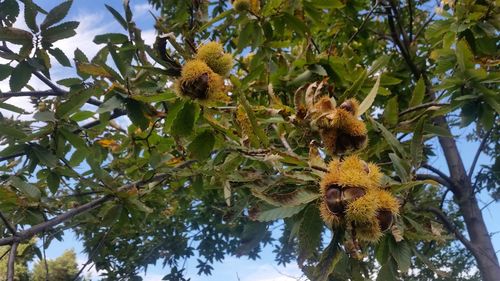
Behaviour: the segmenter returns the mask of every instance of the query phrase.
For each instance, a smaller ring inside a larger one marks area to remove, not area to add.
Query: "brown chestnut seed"
[[[365,195],[366,194],[365,190],[359,187],[348,187],[342,190],[342,200],[345,201],[350,202],[354,201],[359,198]]]
[[[344,102],[338,107],[352,114],[353,115],[355,114],[354,110],[354,106],[352,102],[353,101],[346,101]]]
[[[342,201],[341,197],[342,197],[340,188],[335,186],[332,186],[327,189],[325,196],[326,205],[327,205],[329,211],[334,214],[337,215],[344,213],[345,209],[345,205]]]
[[[362,161],[363,165],[364,172],[365,171],[368,175],[370,172],[370,170],[368,164],[364,161]]]
[[[182,83],[181,84],[181,91],[186,95],[192,98],[199,99],[206,99],[208,95],[209,83],[209,77],[208,73],[204,73],[197,78],[193,80],[188,82],[186,81]]]
[[[379,222],[380,229],[382,232],[386,231],[392,226],[394,218],[393,214],[388,210],[386,209],[380,209],[377,214],[377,218]]]

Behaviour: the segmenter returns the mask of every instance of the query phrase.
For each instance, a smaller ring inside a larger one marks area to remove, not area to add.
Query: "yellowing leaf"
[[[112,77],[112,76],[106,69],[101,66],[95,64],[87,63],[77,63],[77,67],[80,72],[94,76]]]
[[[359,107],[358,116],[362,115],[365,112],[370,108],[373,103],[376,96],[379,88],[381,75],[379,75],[373,87],[369,93],[360,105]]]

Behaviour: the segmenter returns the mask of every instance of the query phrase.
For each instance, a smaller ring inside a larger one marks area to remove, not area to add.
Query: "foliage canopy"
[[[94,43],[103,47],[91,58],[78,49],[69,55],[57,47],[57,42],[75,36],[79,22],[65,20],[73,1],[66,1],[47,11],[30,0],[1,0],[0,11],[0,80],[9,80],[10,92],[0,93],[1,118],[0,123],[0,213],[2,217],[0,245],[15,245],[34,236],[47,236],[48,242],[70,228],[78,235],[96,268],[105,271],[104,280],[139,280],[138,273],[159,260],[172,271],[164,280],[185,280],[183,260],[196,256],[199,274],[211,274],[212,264],[228,255],[247,256],[255,260],[263,246],[272,244],[279,265],[297,261],[310,280],[402,280],[480,280],[493,281],[500,272],[500,268],[475,196],[485,189],[497,200],[500,186],[499,128],[500,98],[499,49],[500,9],[498,1],[442,1],[437,8],[433,1],[248,0],[235,0],[235,10],[229,1],[150,1],[154,8],[157,37],[154,45],[145,44],[127,0],[121,9],[104,6],[124,30],[95,36]],[[377,243],[360,243],[342,228],[333,228],[333,241],[324,241],[329,228],[321,219],[318,205],[323,200],[318,188],[328,162],[335,158],[321,141],[322,136],[308,118],[308,98],[330,96],[339,105],[350,98],[357,98],[370,143],[357,154],[364,160],[378,164],[383,174],[383,188],[398,197],[402,203],[394,224]],[[482,141],[476,157],[467,172],[458,148],[456,132],[467,126],[470,141]],[[51,69],[58,64],[75,70],[75,74],[55,82],[51,80]],[[32,96],[33,113],[8,103],[8,98]],[[427,162],[435,157],[444,157],[450,173],[441,172]],[[50,88],[41,92],[27,84],[35,76]],[[492,160],[474,173],[478,155],[483,152]],[[26,30],[15,27],[20,14],[24,13]],[[281,223],[280,231],[270,231]],[[206,50],[196,53],[203,43]]]

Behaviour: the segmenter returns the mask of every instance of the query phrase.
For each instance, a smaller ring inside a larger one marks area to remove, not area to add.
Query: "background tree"
[[[4,99],[29,95],[36,108],[31,121],[3,116],[0,126],[2,172],[0,194],[0,209],[3,225],[0,245],[11,245],[14,254],[19,243],[35,236],[54,235],[70,228],[78,234],[97,269],[106,270],[105,280],[140,278],[136,274],[159,259],[172,270],[166,280],[184,280],[182,261],[196,255],[200,274],[210,274],[212,263],[230,255],[257,257],[262,246],[274,244],[277,263],[297,262],[311,280],[361,280],[376,276],[380,280],[416,279],[477,280],[476,266],[483,280],[494,281],[500,276],[500,266],[476,196],[484,190],[498,199],[500,165],[498,150],[500,102],[498,64],[499,7],[496,1],[442,1],[437,8],[433,1],[324,1],[236,0],[233,7],[228,1],[150,1],[156,9],[157,43],[148,47],[135,23],[127,0],[123,10],[105,6],[124,31],[96,36],[93,42],[103,47],[92,59],[78,49],[67,55],[53,44],[74,35],[78,22],[64,20],[72,2],[64,2],[48,12],[31,1],[4,0],[0,2],[0,55],[5,61],[0,66],[0,78],[9,80],[11,92],[0,93],[0,107],[16,114],[27,114],[26,110],[7,104]],[[309,121],[303,99],[313,93],[333,97],[339,105],[352,96],[372,107],[361,117],[368,127],[369,146],[359,154],[363,159],[378,163],[385,175],[383,186],[401,199],[401,213],[392,229],[376,245],[343,238],[342,231],[336,228],[331,242],[323,240],[327,229],[320,219],[318,185],[332,156],[326,155],[318,133]],[[212,65],[199,76],[188,76],[201,69],[191,62],[201,44],[210,41],[220,42],[236,61],[225,81],[228,103],[216,103],[224,99],[202,100],[224,90],[220,81],[212,85],[220,73]],[[469,133],[468,140],[481,143],[472,163],[465,163],[457,144],[464,126]],[[76,68],[76,74],[55,82],[49,78],[53,63]],[[26,84],[33,75],[50,89],[41,91]],[[282,236],[276,241],[272,239],[270,225],[282,223]],[[22,9],[28,31],[12,27]],[[449,172],[441,171],[428,163],[437,157],[447,164]],[[483,151],[492,163],[476,167]]]
[[[38,281],[50,280],[61,281],[74,280],[79,281],[83,279],[79,277],[75,278],[79,270],[76,260],[76,253],[72,250],[66,250],[62,255],[57,258],[53,260],[47,260],[47,264],[45,261],[41,260],[36,263],[33,268],[32,276],[31,280]]]

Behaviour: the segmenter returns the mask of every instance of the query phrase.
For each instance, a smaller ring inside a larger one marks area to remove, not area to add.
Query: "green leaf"
[[[109,42],[113,44],[122,44],[126,42],[128,42],[128,36],[124,34],[118,33],[105,33],[107,34],[103,34],[95,36],[93,42],[96,44],[106,44]]]
[[[30,198],[36,200],[40,199],[41,195],[41,193],[39,189],[35,186],[31,184],[16,176],[14,176],[9,179],[10,184]]]
[[[398,97],[397,95],[393,97],[387,102],[386,108],[385,106],[384,110],[383,117],[385,124],[392,126],[396,125],[398,122],[398,112],[399,112],[398,108],[399,104],[398,101]]]
[[[89,63],[89,60],[85,54],[78,48],[76,48],[74,52],[74,59],[79,63]]]
[[[304,36],[308,33],[308,29],[304,22],[293,15],[292,15],[288,13],[283,13],[283,17],[288,26],[292,28],[293,30],[299,34],[299,35]]]
[[[396,173],[403,183],[405,183],[409,181],[410,180],[409,175],[409,168],[407,164],[400,158],[394,153],[389,153],[389,158],[391,159],[393,166],[395,169]]]
[[[48,49],[48,52],[63,66],[67,67],[71,67],[71,63],[67,56],[66,56],[62,50],[58,48],[53,48],[55,49]]]
[[[311,3],[310,4],[318,8],[325,9],[336,9],[341,8],[345,6],[340,0],[311,0],[307,2]]]
[[[386,55],[382,55],[382,56],[376,59],[372,64],[367,74],[367,76],[370,76],[374,74],[379,70],[383,68],[390,62],[391,58],[391,56]]]
[[[362,102],[359,107],[358,114],[358,116],[360,116],[368,110],[372,105],[378,92],[379,87],[380,83],[381,75],[379,75],[373,87],[370,91],[369,93]],[[366,74],[366,71],[362,72]]]
[[[42,37],[42,41],[48,43],[53,43],[59,40],[60,40],[74,36],[76,33],[75,29],[79,26],[79,22],[75,21],[69,21],[42,31],[41,33]]]
[[[27,137],[27,136],[23,131],[13,127],[0,123],[0,135],[2,135],[12,137],[16,139],[23,139]]]
[[[122,57],[121,53],[118,53],[115,46],[110,43],[112,42],[108,42],[107,46],[113,60],[116,66],[123,77],[127,76],[127,70],[129,66],[129,64],[127,60]]]
[[[237,251],[237,255],[245,255],[249,253],[258,246],[261,241],[265,236],[268,232],[266,223],[256,222],[247,222],[244,226],[242,233],[240,237],[240,245]]]
[[[221,13],[217,16],[213,18],[198,29],[198,32],[200,32],[206,29],[215,23],[230,15],[234,13],[235,12],[231,10],[227,10]]]
[[[212,131],[206,130],[198,134],[193,141],[189,144],[188,149],[192,158],[200,160],[204,160],[208,158],[213,149],[215,142],[215,137]]]
[[[0,102],[0,108],[21,114],[27,113],[23,109],[10,104],[4,102]]]
[[[186,102],[182,108],[177,114],[172,124],[171,133],[176,136],[181,136],[185,137],[191,135],[193,130],[196,119],[199,112],[199,107],[197,104],[190,102]]]
[[[251,191],[254,196],[261,199],[270,204],[275,206],[286,207],[291,207],[306,204],[315,200],[321,196],[317,193],[312,192],[305,189],[297,189],[291,192],[283,194],[266,194],[255,188],[252,188]]]
[[[398,266],[400,271],[404,273],[406,273],[409,269],[411,265],[412,250],[406,241],[402,241],[400,242],[391,244],[391,254]]]
[[[384,263],[378,273],[376,281],[397,281],[398,279],[396,278],[397,274],[394,263],[390,258],[385,264]]]
[[[298,262],[301,266],[307,258],[308,259],[314,256],[321,243],[321,239],[323,226],[323,222],[320,215],[319,210],[315,204],[310,204],[305,210],[303,216],[300,226],[298,236],[298,247],[299,245],[298,254]]]
[[[383,136],[394,152],[399,152],[402,157],[403,155],[403,158],[406,158],[407,153],[406,152],[399,141],[397,140],[393,134],[389,131],[381,124],[373,119],[373,118],[369,117],[369,120],[373,123],[374,123],[376,127],[380,130]]]
[[[55,115],[53,112],[47,111],[39,111],[34,114],[33,118],[38,121],[49,122],[55,122],[56,120]]]
[[[106,9],[109,11],[122,27],[126,30],[128,29],[127,23],[126,21],[120,13],[110,6],[106,4],[105,5]]]
[[[68,1],[66,1],[62,3],[50,10],[45,19],[40,26],[42,30],[45,30],[50,26],[61,21],[67,14],[72,4],[72,0]]]
[[[123,104],[123,100],[122,99],[117,97],[118,96],[113,96],[105,101],[101,104],[96,112],[97,113],[102,114],[100,113],[110,112],[118,108],[121,108]]]
[[[10,87],[11,91],[16,92],[21,90],[29,81],[31,77],[32,73],[32,68],[27,61],[21,61],[12,71],[12,73],[9,82]]]
[[[351,87],[349,88],[341,95],[340,100],[344,100],[352,97],[356,95],[362,87],[365,81],[368,76],[366,70],[364,69],[356,79]],[[367,97],[367,99],[370,95],[370,93]],[[378,85],[377,88],[378,90]]]
[[[76,111],[81,108],[90,97],[95,94],[95,90],[91,88],[76,92],[68,94],[68,99],[63,103],[59,105],[56,109],[56,115],[59,119],[67,117],[70,114]]]
[[[11,75],[13,69],[10,65],[6,65],[0,64],[0,81],[4,80],[5,79]]]
[[[424,123],[426,119],[425,117],[421,117],[416,126],[414,131],[410,149],[412,158],[413,165],[416,169],[417,168],[419,167],[423,160],[423,146],[424,138],[423,134],[424,128]]]
[[[67,78],[59,80],[58,79],[57,84],[59,84],[68,87],[69,87],[83,83],[82,82],[82,80],[78,78]]]
[[[138,210],[148,214],[153,212],[153,209],[152,209],[143,203],[144,202],[139,201],[139,199],[135,198],[128,198],[128,200],[127,201],[135,206]]]
[[[487,92],[489,93],[484,93],[483,98],[491,107],[492,109],[496,111],[497,114],[500,114],[500,101],[498,93],[491,93]]]
[[[450,138],[454,136],[446,129],[440,126],[436,126],[429,124],[424,124],[424,131],[435,135],[437,136],[450,137]]]
[[[269,144],[269,140],[263,129],[260,127],[257,121],[252,109],[245,96],[243,92],[239,95],[240,99],[240,102],[244,109],[252,126],[254,132],[259,138],[266,148]]]
[[[50,191],[54,194],[56,193],[59,187],[61,178],[59,175],[51,171],[47,177],[47,185]]]
[[[297,205],[299,206],[285,207],[281,207],[262,211],[262,212],[258,213],[257,218],[258,221],[262,221],[265,222],[270,221],[274,221],[278,219],[281,219],[290,217],[298,213],[305,208],[306,205]]]
[[[36,21],[36,17],[38,12],[37,8],[31,0],[25,0],[24,3],[25,8],[24,11],[24,17],[26,25],[28,26],[33,33],[38,33],[39,31],[38,25],[37,25]]]
[[[146,113],[147,109],[146,109],[144,104],[135,100],[131,99],[127,99],[125,103],[125,104],[127,111],[127,115],[130,119],[134,125],[135,125],[143,130],[146,130],[149,126],[149,120],[145,113]]]
[[[413,91],[411,101],[410,99],[409,108],[411,108],[419,105],[423,102],[425,95],[425,83],[422,77],[420,77]]]
[[[7,41],[14,44],[23,45],[27,45],[32,44],[33,36],[30,32],[20,29],[12,27],[0,27],[0,41]]]
[[[250,45],[250,43],[253,37],[252,36],[256,31],[257,25],[254,21],[250,21],[243,27],[238,37],[237,45],[239,50],[242,50]]]
[[[32,144],[31,146],[30,144],[30,150],[37,159],[42,163],[47,166],[52,168],[57,166],[57,165],[59,161],[57,157],[49,150],[41,146],[36,144]]]
[[[67,129],[63,127],[59,127],[61,128],[58,128],[58,132],[72,145],[78,150],[83,149],[87,149],[87,146],[83,138],[78,135],[75,134]]]
[[[334,230],[332,239],[330,243],[326,249],[323,252],[320,258],[319,262],[314,271],[314,281],[328,281],[330,275],[334,270],[337,264],[341,259],[343,253],[339,245],[343,242],[345,234],[345,229],[339,227]]]
[[[391,242],[393,238],[388,235],[384,235],[386,236],[382,237],[378,244],[376,245],[375,250],[375,257],[378,263],[381,264],[385,264],[390,256],[390,248],[389,244],[394,242]]]
[[[463,38],[457,42],[456,48],[456,52],[457,62],[460,69],[463,72],[468,69],[472,69],[474,66],[474,56],[466,40],[466,39]]]

